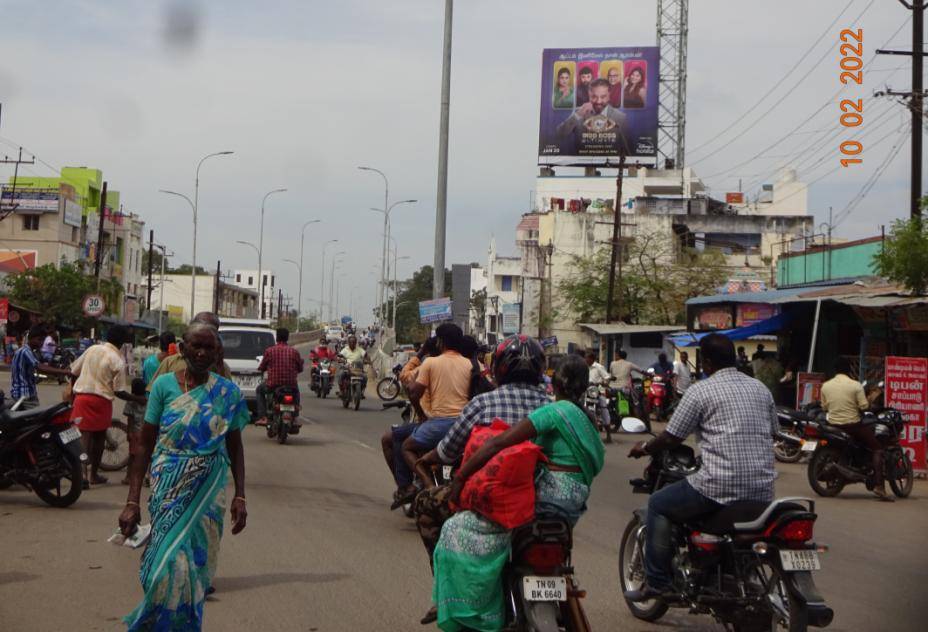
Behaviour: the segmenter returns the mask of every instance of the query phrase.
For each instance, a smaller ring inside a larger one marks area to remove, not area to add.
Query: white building
[[[186,323],[197,313],[205,311],[214,311],[216,296],[216,277],[212,275],[196,275],[196,293],[193,312],[190,311],[191,289],[192,277],[188,274],[169,274],[164,276],[163,305],[161,301],[161,289],[157,288],[152,294],[152,310],[164,310],[170,318]],[[219,317],[258,318],[257,310],[258,300],[257,292],[233,284],[220,281],[219,288]]]
[[[495,238],[491,238],[484,281],[487,293],[486,310],[486,333],[497,338],[521,331],[521,309],[523,285],[522,280],[522,259],[517,256],[502,256],[497,253]]]
[[[264,293],[264,300],[265,306],[264,313],[264,317],[270,318],[277,308],[277,298],[276,276],[273,270],[264,269],[263,273]],[[259,292],[258,278],[258,274],[256,269],[233,270],[233,278],[232,283],[239,287]]]

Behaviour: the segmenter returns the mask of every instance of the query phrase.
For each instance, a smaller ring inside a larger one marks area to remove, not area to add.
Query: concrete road
[[[359,412],[344,411],[337,399],[318,400],[304,391],[306,427],[284,447],[266,438],[263,429],[248,427],[246,436],[248,527],[241,535],[224,537],[215,594],[206,605],[206,630],[346,631],[351,630],[414,631],[429,602],[431,580],[425,555],[412,522],[387,508],[392,488],[379,447],[379,434],[399,416],[381,411],[377,401],[365,399]],[[72,509],[54,510],[23,489],[0,492],[0,627],[4,632],[120,630],[119,618],[132,610],[142,594],[137,577],[139,553],[107,544],[125,499],[126,487],[112,483],[86,492]],[[928,484],[919,481],[911,498],[888,506],[875,502],[859,487],[850,487],[839,498],[819,500],[816,539],[832,546],[815,580],[837,615],[830,629],[847,631],[924,630],[927,611],[928,559],[924,544],[928,526]],[[589,511],[576,529],[574,559],[581,584],[589,591],[585,605],[594,630],[722,630],[709,619],[674,610],[655,626],[632,619],[618,593],[617,541],[633,509],[646,499],[632,494],[626,480],[639,474],[644,463],[624,457],[632,438],[624,437],[607,448],[607,465],[596,481]],[[778,495],[810,495],[802,464],[781,466]],[[42,387],[41,398],[47,403],[54,400],[56,388]],[[0,389],[8,386],[8,374],[1,374]]]

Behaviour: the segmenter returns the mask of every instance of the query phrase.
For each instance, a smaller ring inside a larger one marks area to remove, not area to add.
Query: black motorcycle
[[[874,481],[871,452],[847,434],[838,426],[822,423],[819,430],[821,437],[818,441],[807,441],[802,448],[814,450],[808,465],[808,479],[811,487],[820,496],[830,497],[838,495],[847,484],[864,483],[869,490],[873,489]],[[877,412],[866,412],[861,423],[871,426],[878,441],[884,448],[884,477],[897,497],[902,498],[909,496],[915,483],[912,462],[900,445],[900,438],[905,431],[905,421],[900,411],[890,408]]]
[[[721,623],[739,632],[770,631],[784,628],[792,632],[806,631],[808,627],[825,627],[832,621],[833,613],[816,589],[811,572],[820,569],[819,553],[828,549],[812,542],[814,524],[817,517],[813,500],[804,498],[784,498],[771,502],[736,502],[702,519],[673,527],[674,599],[654,599],[643,602],[626,601],[633,616],[646,621],[656,621],[671,607],[687,608],[691,614],[709,614]],[[650,494],[697,471],[701,465],[691,447],[681,444],[652,457],[642,477],[631,481],[634,493]],[[646,535],[647,508],[635,511],[622,536],[619,555],[620,579],[622,591],[640,589],[645,580],[644,562]],[[645,432],[643,423],[631,420],[622,424],[627,432]]]
[[[393,401],[402,391],[402,386],[399,377],[403,364],[396,364],[393,368],[390,375],[383,378],[377,383],[376,389],[379,397],[384,401]]]
[[[824,419],[820,404],[816,403],[808,404],[797,410],[783,406],[776,407],[780,433],[774,440],[774,456],[778,461],[786,463],[794,463],[799,461],[804,454],[810,454],[814,449],[814,441],[818,439],[821,423]]]
[[[329,393],[332,387],[333,377],[332,361],[328,359],[322,359],[314,363],[311,375],[311,390],[316,393],[318,398],[325,398]]]
[[[70,422],[71,403],[62,402],[52,406],[21,411],[11,411],[5,407],[0,408],[0,490],[15,484],[22,485],[33,491],[41,500],[54,507],[68,507],[80,497],[82,490],[82,464],[88,459],[81,446],[79,430]],[[0,391],[0,403],[4,397]]]
[[[267,432],[269,438],[277,438],[279,444],[286,444],[288,434],[299,434],[299,427],[293,424],[298,415],[300,410],[298,388],[289,386],[278,386],[269,394]]]

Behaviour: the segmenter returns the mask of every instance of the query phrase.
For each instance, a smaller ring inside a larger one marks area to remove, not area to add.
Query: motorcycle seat
[[[3,410],[0,414],[0,427],[7,428],[12,428],[28,421],[53,417],[58,414],[68,409],[70,405],[68,402],[59,402],[54,405],[17,411]]]
[[[787,501],[775,501],[771,503],[756,501],[741,501],[733,503],[699,520],[691,522],[690,526],[694,529],[708,534],[721,535],[739,533],[750,533],[762,530],[770,521],[789,511],[800,510],[806,510],[804,506]]]

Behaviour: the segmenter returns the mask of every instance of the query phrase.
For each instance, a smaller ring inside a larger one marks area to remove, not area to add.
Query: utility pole
[[[153,265],[154,241],[153,243],[154,233],[152,228],[150,232],[149,257],[147,274],[148,282],[146,306],[149,311],[151,310],[151,305],[153,286],[152,288]]]
[[[623,179],[626,157],[624,149],[621,151],[616,184],[617,190],[614,208],[613,235],[612,239],[611,262],[610,267],[605,320],[607,324],[611,322],[613,314],[612,309],[615,294],[616,276],[616,266],[618,261],[618,277],[619,285],[617,315],[620,321],[622,317],[622,258],[620,254],[620,241],[622,237],[622,221],[621,214]]]
[[[100,271],[103,253],[104,229],[104,214],[106,206],[107,188],[107,182],[104,181],[101,189],[99,209],[99,223],[97,244],[95,252],[94,275],[99,283]]]
[[[217,261],[217,265],[215,278],[215,282],[213,306],[213,313],[219,315],[220,307],[220,295],[221,273],[221,261]]]
[[[278,289],[278,304],[277,308],[278,318],[279,323],[282,319],[283,309],[283,300],[282,289]]]
[[[899,2],[913,13],[912,51],[876,50],[877,54],[912,56],[912,72],[911,81],[912,85],[910,93],[890,91],[878,92],[875,96],[891,95],[911,98],[909,105],[912,117],[911,139],[910,216],[918,222],[921,218],[921,205],[922,189],[921,185],[922,169],[922,123],[924,98],[923,87],[923,59],[926,54],[924,50],[924,22],[925,0],[914,0],[910,2],[899,0]]]
[[[447,201],[448,158],[450,99],[450,74],[451,68],[453,0],[445,0],[443,56],[440,112],[440,121],[437,194],[433,272],[433,299],[441,298],[444,294],[445,276],[445,257]]]
[[[0,218],[1,220],[14,211],[19,206],[15,199],[16,185],[17,183],[19,164],[35,164],[34,156],[31,160],[26,161],[22,160],[22,147],[19,148],[18,158],[15,160],[11,160],[8,156],[4,156],[4,160],[0,160],[0,164],[14,164],[14,174],[10,197],[10,207],[6,209],[2,209],[2,204],[0,204],[0,211],[6,211]]]

